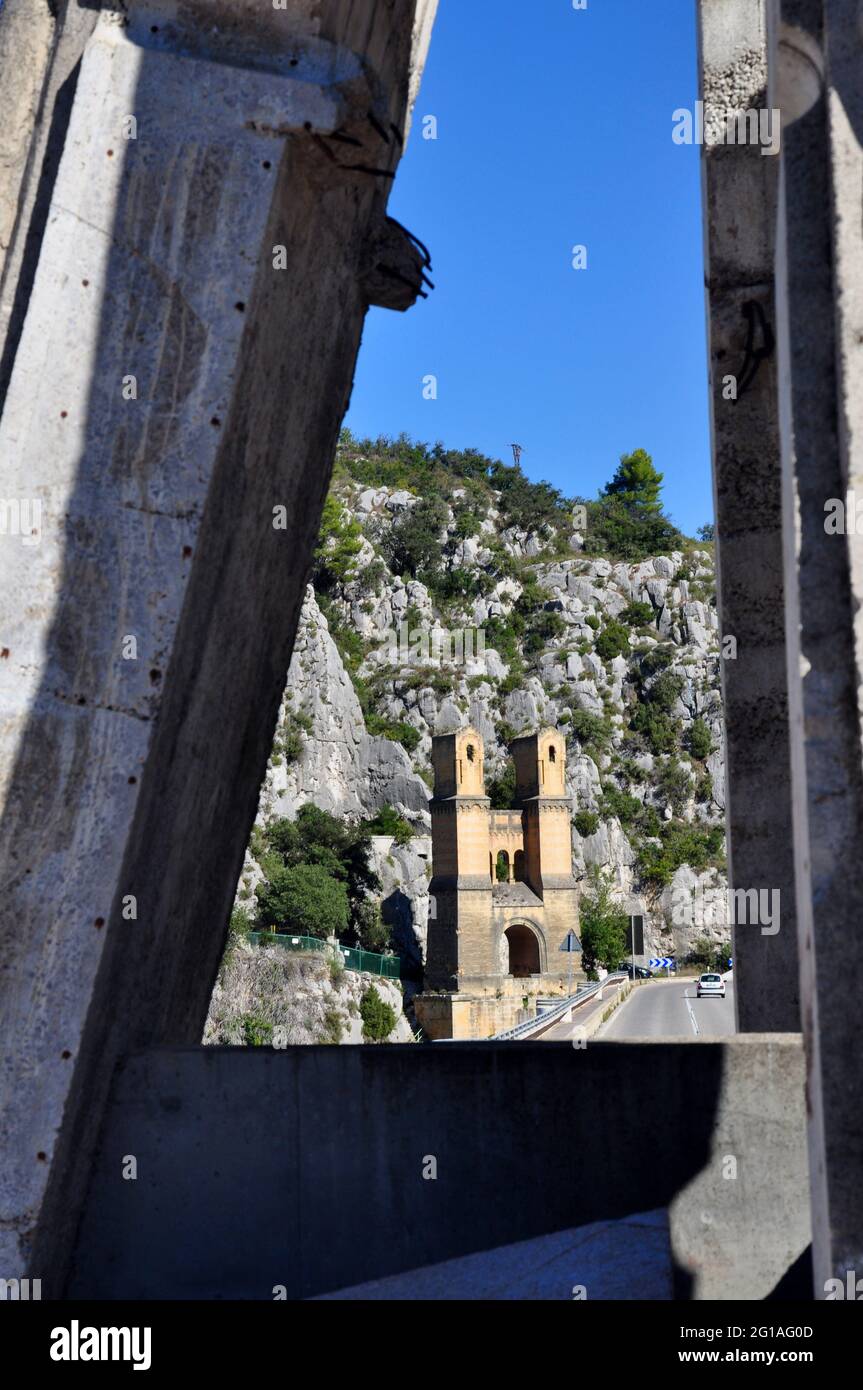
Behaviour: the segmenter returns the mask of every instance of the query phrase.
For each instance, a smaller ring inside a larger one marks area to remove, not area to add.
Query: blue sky
[[[694,0],[639,4],[631,0],[589,0],[587,11],[573,11],[568,0],[442,0],[410,138],[389,209],[430,247],[436,291],[404,315],[373,308],[368,316],[347,425],[358,435],[400,434],[455,447],[472,446],[509,462],[512,441],[524,445],[522,465],[530,477],[547,479],[567,494],[594,495],[614,473],[620,454],[643,446],[666,477],[664,504],[689,535],[712,518],[699,150],[672,143],[672,112],[697,100]],[[423,400],[422,380],[428,373],[438,376],[438,399]],[[587,270],[572,269],[572,246],[587,246]],[[437,117],[438,139],[422,139],[423,116]]]

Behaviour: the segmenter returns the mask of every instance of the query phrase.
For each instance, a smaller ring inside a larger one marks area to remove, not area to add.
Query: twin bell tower
[[[486,1038],[513,1025],[540,995],[565,995],[570,972],[570,957],[560,950],[570,931],[578,935],[578,889],[572,874],[572,800],[565,794],[566,742],[553,728],[516,740],[511,747],[516,773],[515,805],[510,809],[493,810],[485,791],[483,739],[474,728],[433,738],[434,797],[431,803],[433,870],[426,970],[426,992],[414,1001],[417,1015],[428,1037]],[[580,954],[574,960],[574,979],[582,980]]]

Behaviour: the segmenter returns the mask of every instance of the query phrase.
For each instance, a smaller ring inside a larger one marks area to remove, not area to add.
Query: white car
[[[726,986],[722,976],[716,973],[704,973],[697,982],[697,998],[708,997],[726,998]]]

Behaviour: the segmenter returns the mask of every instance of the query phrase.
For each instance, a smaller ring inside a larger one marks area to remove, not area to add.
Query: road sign
[[[637,914],[629,916],[629,923],[627,927],[626,950],[628,954],[643,955],[644,951],[644,915]]]
[[[729,968],[731,968],[733,964],[733,958],[729,956],[728,960],[728,964]]]
[[[676,969],[674,958],[652,958],[649,962],[650,968],[657,969]]]
[[[568,994],[572,996],[572,954],[579,953],[582,949],[581,944],[575,933],[570,930],[560,948],[560,951],[568,954]]]

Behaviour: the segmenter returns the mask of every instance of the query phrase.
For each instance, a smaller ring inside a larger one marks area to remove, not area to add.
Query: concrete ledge
[[[808,1243],[802,1052],[798,1038],[760,1037],[698,1043],[592,1043],[583,1051],[562,1043],[479,1044],[427,1047],[159,1050],[133,1056],[119,1071],[80,1232],[69,1296],[89,1298],[270,1298],[281,1284],[290,1298],[313,1296],[504,1245],[668,1207],[680,1295],[694,1297],[766,1297]],[[137,1179],[123,1179],[130,1156],[136,1158]],[[724,1177],[723,1159],[736,1160],[736,1177]]]

